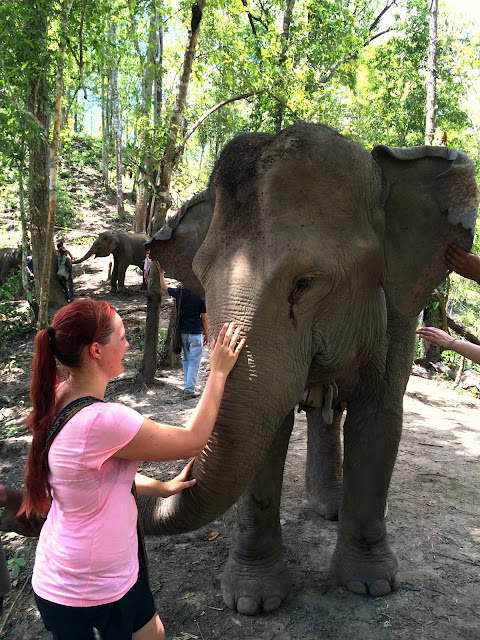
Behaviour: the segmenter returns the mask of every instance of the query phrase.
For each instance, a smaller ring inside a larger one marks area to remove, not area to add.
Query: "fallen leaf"
[[[216,531],[211,531],[206,538],[207,541],[212,541],[216,539],[220,534]]]

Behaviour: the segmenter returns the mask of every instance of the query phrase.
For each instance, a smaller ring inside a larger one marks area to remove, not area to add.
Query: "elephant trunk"
[[[254,399],[267,398],[273,386],[261,382],[253,375],[246,375],[247,355],[242,353],[238,362],[228,379],[217,420],[211,436],[203,451],[195,460],[192,475],[198,481],[194,487],[167,499],[139,498],[139,512],[147,535],[175,534],[197,529],[213,521],[227,510],[246,489],[263,463],[279,425],[297,401],[299,392],[294,382],[281,388],[293,390],[284,393],[273,412],[261,402],[256,403]]]
[[[94,248],[92,247],[84,256],[78,259],[72,260],[72,264],[77,264],[81,263],[86,260],[90,257],[95,254]]]

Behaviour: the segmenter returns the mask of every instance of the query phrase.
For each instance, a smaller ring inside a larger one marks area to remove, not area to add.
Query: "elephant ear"
[[[445,280],[449,272],[444,261],[444,253],[449,243],[455,243],[469,251],[472,245],[478,206],[478,189],[475,179],[475,169],[473,161],[463,152],[447,147],[420,146],[405,149],[382,146],[374,147],[372,154],[381,169],[385,190],[385,236],[386,270],[383,286],[394,307],[404,316],[415,316],[421,311],[435,287]]]
[[[159,231],[154,234],[153,240],[158,241],[166,241],[170,239],[172,235],[173,230],[169,227],[167,223],[165,223],[160,229]],[[145,244],[149,247],[151,242],[150,241]]]
[[[185,287],[201,296],[205,295],[203,288],[192,268],[192,262],[197,251],[206,236],[212,218],[214,205],[209,188],[190,198],[177,212],[172,212],[167,218],[164,225],[156,232],[151,241],[146,243],[145,247],[151,250],[150,257],[154,260],[158,260],[164,269],[167,275],[181,281]]]

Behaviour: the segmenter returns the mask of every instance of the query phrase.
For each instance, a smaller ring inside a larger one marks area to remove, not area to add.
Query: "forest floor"
[[[335,584],[328,570],[336,538],[336,523],[325,521],[307,508],[304,482],[306,451],[306,415],[297,414],[286,463],[281,509],[284,551],[293,579],[293,589],[278,611],[251,618],[227,609],[220,594],[220,576],[227,557],[235,507],[207,527],[188,534],[147,539],[152,591],[169,640],[348,640],[458,640],[480,639],[480,401],[471,395],[454,390],[449,382],[411,376],[405,398],[404,431],[390,489],[387,522],[390,543],[399,558],[402,582],[397,592],[384,597],[361,597]],[[107,398],[120,401],[162,422],[185,425],[197,400],[184,400],[181,368],[158,369],[154,385],[147,389],[135,387],[135,376],[142,359],[141,349],[146,303],[138,268],[128,268],[125,294],[110,294],[107,281],[108,259],[92,259],[74,267],[75,296],[110,300],[122,314],[130,343],[124,373],[108,385]],[[33,333],[0,345],[0,481],[19,485],[28,445],[28,432],[21,422],[29,408],[28,389]],[[1,534],[6,553],[11,562],[13,587],[5,602],[0,619],[0,638],[11,640],[49,640],[52,636],[44,628],[34,603],[30,583],[36,541],[11,533]],[[110,210],[106,207],[96,212],[96,218],[64,235],[66,245],[77,258],[87,251],[79,238],[112,226],[104,223]],[[144,464],[146,472],[163,479],[173,476],[183,463]],[[160,328],[167,328],[171,302],[168,298],[162,304]],[[198,384],[202,388],[207,354],[206,349]]]

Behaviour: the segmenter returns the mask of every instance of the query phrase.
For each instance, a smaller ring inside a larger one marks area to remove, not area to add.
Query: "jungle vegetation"
[[[52,274],[54,225],[73,226],[78,213],[67,195],[72,166],[91,165],[105,188],[115,194],[119,220],[125,220],[124,193],[126,177],[136,212],[130,221],[132,230],[152,232],[160,227],[168,211],[205,187],[214,162],[225,143],[240,132],[259,130],[275,132],[299,119],[327,124],[369,149],[378,144],[408,146],[426,143],[427,79],[432,72],[436,82],[431,142],[460,148],[474,157],[480,178],[480,30],[465,17],[452,12],[441,1],[436,9],[435,68],[428,59],[432,4],[431,0],[164,0],[1,0],[0,15],[0,247],[23,242],[24,252],[32,252],[40,273],[35,294],[41,303],[39,325],[47,323],[48,299],[56,301],[59,292]],[[455,276],[451,278],[447,311],[456,315],[475,336],[478,332],[475,310],[480,298],[480,287]],[[478,238],[473,250],[480,251]]]

